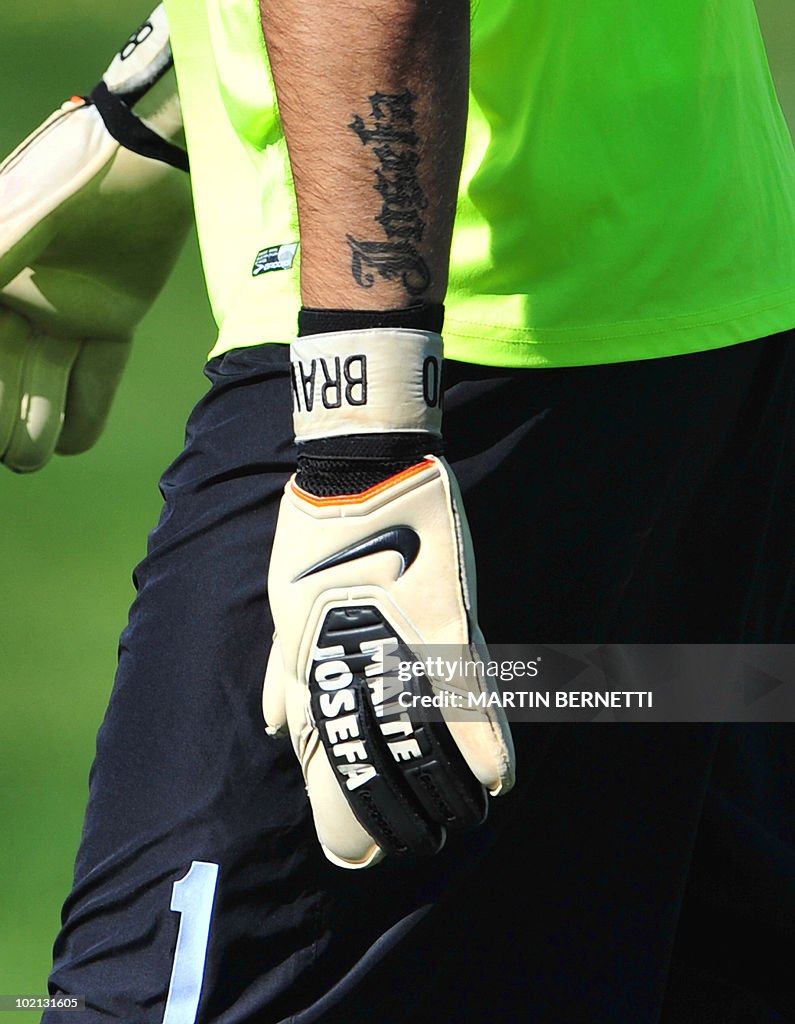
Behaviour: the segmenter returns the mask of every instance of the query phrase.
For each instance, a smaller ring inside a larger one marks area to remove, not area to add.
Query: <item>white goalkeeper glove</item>
[[[101,432],[128,355],[133,330],[160,291],[184,242],[192,217],[186,153],[170,139],[181,132],[181,115],[173,73],[167,24],[162,4],[125,44],[88,100],[74,97],[51,116],[0,165],[0,461],[17,472],[33,471],[44,465],[55,451],[70,455],[91,447]]]
[[[262,708],[271,734],[288,730],[303,770],[319,840],[329,860],[344,867],[368,867],[386,854],[431,854],[441,849],[447,829],[477,825],[486,815],[487,795],[505,792],[513,785],[513,749],[508,726],[500,705],[466,708],[465,694],[491,694],[491,678],[481,671],[463,673],[451,682],[434,678],[432,671],[401,685],[385,669],[392,659],[410,660],[420,645],[456,645],[473,664],[486,653],[476,619],[475,573],[470,536],[457,483],[440,451],[442,339],[435,333],[404,329],[376,329],[302,337],[292,345],[294,418],[300,453],[298,471],[286,487],[280,509],[268,581],[276,634],[266,673]],[[400,703],[415,694],[429,696],[445,689],[458,694],[463,707],[446,711],[438,721]]]

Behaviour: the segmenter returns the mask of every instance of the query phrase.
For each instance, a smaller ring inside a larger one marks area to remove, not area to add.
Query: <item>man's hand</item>
[[[486,652],[476,621],[474,560],[460,493],[451,470],[439,456],[441,338],[430,331],[378,330],[316,335],[293,344],[293,381],[297,438],[301,446],[298,474],[289,481],[281,505],[269,576],[269,594],[277,632],[266,675],[263,710],[271,733],[288,729],[305,776],[319,839],[329,860],[346,867],[366,867],[388,854],[433,854],[443,846],[446,830],[477,825],[486,815],[486,792],[503,793],[513,784],[513,751],[508,726],[499,708],[467,708],[466,695],[492,692],[491,681],[478,671],[463,671],[451,681],[427,674],[401,685],[394,669],[429,645],[452,645],[472,667]],[[429,696],[446,690],[461,707],[449,706],[436,721],[404,704],[399,694]]]
[[[163,286],[184,241],[192,217],[186,154],[167,139],[181,130],[181,118],[171,64],[167,25],[162,6],[131,36],[88,101],[77,97],[65,103],[0,165],[0,462],[21,473],[41,468],[56,450],[64,455],[81,452],[93,445],[102,429],[128,354],[133,330]]]

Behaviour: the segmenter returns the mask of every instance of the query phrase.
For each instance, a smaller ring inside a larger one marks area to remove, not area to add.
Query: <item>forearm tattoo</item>
[[[383,229],[386,240],[362,240],[346,234],[352,254],[351,270],[355,281],[364,288],[373,287],[377,276],[386,280],[400,280],[408,293],[414,297],[426,291],[431,281],[430,271],[414,244],[422,240],[426,224],[421,213],[428,207],[428,201],[419,183],[417,169],[420,159],[418,151],[419,138],[414,129],[416,113],[413,107],[414,96],[407,90],[397,94],[375,93],[369,97],[370,111],[366,119],[356,113],[349,126],[365,146],[369,146],[377,160],[375,189],[381,198],[381,212],[372,219]]]

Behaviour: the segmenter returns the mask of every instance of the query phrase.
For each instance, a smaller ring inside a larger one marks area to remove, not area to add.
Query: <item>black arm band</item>
[[[438,304],[418,303],[407,307],[379,311],[367,310],[300,308],[298,322],[300,336],[341,331],[385,328],[403,328],[430,331],[441,334],[444,318],[444,305]]]
[[[188,155],[184,150],[163,138],[141,121],[121,98],[110,91],[104,82],[100,82],[90,94],[89,101],[95,105],[110,135],[125,148],[147,158],[158,160],[185,172],[189,171]]]

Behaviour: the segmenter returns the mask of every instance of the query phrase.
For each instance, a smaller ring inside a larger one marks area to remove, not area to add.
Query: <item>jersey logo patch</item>
[[[285,243],[260,250],[257,254],[252,269],[252,276],[257,276],[272,271],[290,269],[293,265],[299,243]]]

